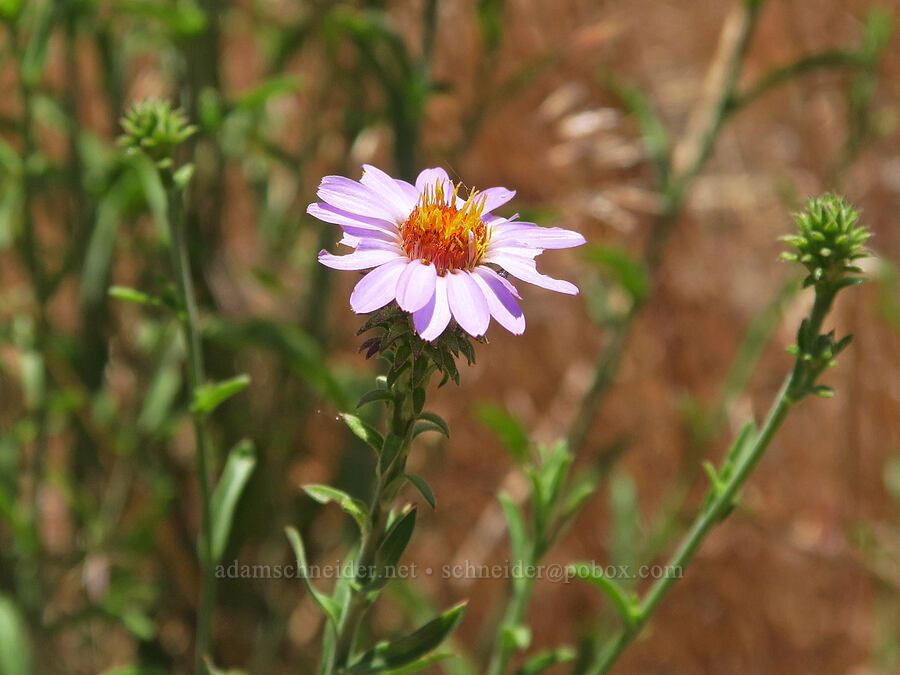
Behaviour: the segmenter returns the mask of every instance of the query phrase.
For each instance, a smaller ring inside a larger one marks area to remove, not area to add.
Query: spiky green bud
[[[196,127],[189,124],[186,115],[179,109],[175,108],[167,101],[156,98],[151,98],[136,102],[120,122],[125,133],[119,139],[120,145],[130,153],[142,153],[151,159],[161,172],[171,173],[174,165],[174,153],[176,148],[195,133]]]
[[[804,282],[804,286],[824,284],[835,289],[863,281],[862,277],[852,275],[862,272],[854,261],[868,256],[864,244],[871,235],[866,227],[858,224],[860,213],[842,197],[829,193],[817,198],[809,198],[807,208],[794,216],[799,232],[782,238],[796,250],[783,253],[782,259],[799,262],[805,266],[809,273]]]

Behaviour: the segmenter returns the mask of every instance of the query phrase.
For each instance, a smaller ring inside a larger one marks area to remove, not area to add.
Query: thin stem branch
[[[677,579],[681,577],[681,571],[691,560],[709,533],[731,510],[740,491],[768,448],[791,408],[810,390],[805,363],[802,353],[797,358],[790,374],[786,377],[778,394],[753,445],[736,458],[733,470],[722,484],[714,487],[711,500],[698,515],[690,528],[666,564],[666,569],[672,572],[657,580],[633,610],[632,619],[609,644],[589,671],[589,675],[599,675],[608,671],[635,638]],[[835,289],[822,286],[816,289],[815,301],[809,319],[809,333],[818,336],[825,318],[831,307],[835,294]]]
[[[212,517],[211,508],[212,494],[209,470],[209,453],[203,413],[195,411],[192,415],[196,447],[195,453],[202,508],[202,518],[199,542],[199,554],[202,576],[202,586],[197,619],[196,672],[200,673],[205,671],[204,659],[208,654],[211,645],[212,623],[215,601],[215,579],[212,555]],[[194,292],[187,243],[183,225],[182,193],[175,187],[168,187],[168,213],[171,236],[170,247],[178,291],[183,309],[182,325],[187,351],[189,382],[192,393],[205,382],[198,313]]]

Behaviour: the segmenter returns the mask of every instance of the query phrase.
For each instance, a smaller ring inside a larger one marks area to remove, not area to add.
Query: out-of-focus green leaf
[[[576,651],[567,645],[550,650],[542,650],[527,660],[524,665],[515,671],[514,675],[536,675],[556,665],[573,661],[576,655]]]
[[[883,474],[883,481],[888,493],[895,501],[900,502],[900,456],[895,456],[887,459],[884,465]]]
[[[601,245],[589,245],[581,248],[581,255],[586,261],[611,274],[615,280],[631,297],[633,302],[640,303],[649,293],[650,280],[649,274],[644,265],[628,252],[623,249],[617,247]]]
[[[31,0],[24,5],[24,12],[20,19],[27,25],[29,38],[25,46],[24,53],[21,58],[21,75],[26,85],[30,87],[36,86],[42,78],[46,61],[51,34],[55,18],[55,3],[48,0]]]
[[[294,325],[259,319],[241,323],[216,320],[209,322],[204,331],[205,336],[214,341],[234,347],[264,347],[281,355],[294,371],[313,387],[319,394],[335,403],[340,409],[349,409],[353,402],[328,367],[325,355],[315,340]]]
[[[620,78],[610,72],[606,72],[601,75],[602,80],[632,116],[637,123],[649,155],[654,162],[663,184],[667,179],[670,170],[669,161],[669,141],[668,134],[661,118],[654,108],[648,96],[637,86]]]
[[[414,632],[395,640],[381,642],[358,658],[347,670],[352,673],[383,673],[385,669],[397,668],[414,662],[438,647],[453,631],[461,620],[466,607],[465,602],[446,611]]]
[[[271,99],[276,97],[294,94],[300,90],[302,83],[299,77],[289,74],[281,74],[269,78],[258,85],[238,95],[233,104],[236,109],[243,111],[254,111],[260,109]]]
[[[619,470],[612,475],[610,483],[610,505],[612,514],[611,559],[620,564],[634,565],[637,552],[640,514],[637,489],[630,474],[623,470]]]
[[[476,406],[476,417],[494,433],[518,464],[524,464],[528,459],[530,443],[530,438],[527,430],[520,420],[510,413],[504,408],[492,402],[482,402]]]
[[[200,34],[207,26],[207,18],[203,10],[195,0],[179,0],[164,2],[157,0],[122,0],[118,5],[117,9],[122,13],[140,19],[149,19],[158,21],[176,36],[191,36]]]
[[[296,556],[299,573],[312,597],[325,613],[335,627],[339,624],[341,613],[341,607],[335,599],[317,590],[309,578],[305,550],[299,533],[294,527],[287,527],[285,531]]]
[[[135,303],[153,306],[162,306],[166,303],[160,298],[126,286],[113,286],[109,288],[108,293],[111,297],[121,300]]]
[[[33,653],[25,622],[18,608],[11,599],[5,596],[0,596],[0,672],[4,675],[30,675],[34,672],[33,667]]]
[[[99,205],[95,222],[88,243],[81,272],[79,293],[84,302],[94,304],[100,299],[106,287],[112,260],[118,226],[128,206],[134,198],[132,176],[124,175],[106,192]],[[135,301],[133,298],[122,298]]]
[[[30,410],[35,410],[41,406],[45,398],[46,384],[45,366],[42,354],[34,350],[29,350],[22,354],[20,365],[21,369],[21,379],[26,407]]]
[[[223,381],[204,384],[196,388],[191,406],[191,411],[196,413],[209,414],[225,401],[248,387],[251,381],[248,375],[242,374]]]
[[[21,227],[22,189],[18,182],[13,180],[7,180],[0,193],[0,251],[7,249],[12,245]]]
[[[212,496],[211,512],[212,520],[212,562],[216,564],[224,553],[231,531],[235,509],[242,493],[255,468],[257,460],[255,449],[252,442],[248,440],[242,440],[230,452],[221,476]]]
[[[529,549],[530,545],[529,536],[524,517],[520,508],[515,502],[510,495],[504,492],[499,492],[498,498],[506,519],[510,538],[510,553],[513,561],[528,564],[530,560]],[[514,584],[522,583],[517,575],[513,580]]]

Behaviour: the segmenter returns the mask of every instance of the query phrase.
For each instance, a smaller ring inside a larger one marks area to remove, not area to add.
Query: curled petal
[[[423,340],[432,341],[438,338],[444,331],[449,323],[451,316],[448,299],[446,277],[437,276],[435,282],[435,291],[430,301],[423,307],[413,314],[413,321],[417,332]]]
[[[373,246],[363,243],[357,250],[346,255],[334,255],[324,250],[320,251],[318,258],[319,262],[328,267],[340,270],[363,270],[377,267],[393,260],[407,260],[398,247],[389,245],[381,246]]]
[[[513,245],[518,244],[534,248],[547,249],[558,249],[575,247],[587,242],[581,233],[557,227],[546,228],[530,223],[513,222],[495,224],[491,231],[491,243],[497,245]]]
[[[484,199],[483,214],[487,214],[510,201],[516,195],[516,191],[508,189],[504,187],[493,187],[485,190],[476,195],[476,200],[479,198]]]
[[[420,260],[415,260],[408,263],[399,278],[396,290],[396,296],[398,304],[403,311],[414,312],[425,306],[433,297],[435,292],[437,273],[434,265],[424,263]]]
[[[384,264],[374,269],[359,281],[350,296],[350,303],[353,310],[357,313],[367,313],[379,309],[395,299],[397,282],[400,275],[407,265],[407,259],[399,259]]]
[[[484,261],[495,263],[512,275],[524,281],[546,289],[572,295],[578,295],[578,289],[575,285],[563,280],[559,280],[539,273],[533,260],[505,253],[491,253]]]
[[[447,283],[447,292],[451,313],[462,328],[473,337],[482,336],[486,331],[490,322],[490,311],[484,293],[469,273],[465,271],[455,271],[446,275]]]
[[[515,335],[523,334],[525,327],[525,317],[516,299],[510,291],[511,285],[508,281],[489,268],[483,266],[475,269],[472,276],[482,289],[491,314],[502,326]]]

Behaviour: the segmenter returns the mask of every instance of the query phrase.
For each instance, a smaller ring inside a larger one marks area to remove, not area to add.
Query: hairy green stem
[[[731,510],[740,491],[766,451],[790,410],[808,391],[804,371],[804,361],[801,354],[797,359],[793,370],[786,378],[752,447],[737,457],[733,471],[724,483],[715,490],[712,499],[697,517],[666,565],[667,570],[682,570],[691,560],[709,533]],[[587,673],[597,675],[608,672],[644,626],[676,580],[681,577],[681,573],[665,575],[655,582],[634,609],[627,624],[600,655],[599,659]],[[829,287],[817,288],[815,300],[809,319],[810,334],[818,335],[835,296],[835,291]]]
[[[216,586],[212,556],[212,493],[209,469],[210,460],[203,412],[193,412],[192,416],[196,447],[195,451],[196,465],[202,505],[202,517],[198,549],[202,578],[202,585],[197,616],[197,632],[195,672],[205,672],[204,660],[210,650]],[[168,214],[171,237],[170,248],[179,297],[183,309],[182,326],[187,352],[189,382],[192,394],[205,380],[198,313],[194,292],[187,244],[183,223],[182,192],[171,185],[167,190],[168,204]]]
[[[367,520],[369,527],[362,534],[358,556],[355,562],[355,581],[360,583],[352,585],[342,611],[331,654],[326,654],[326,675],[335,675],[348,665],[359,627],[372,601],[368,591],[361,587],[364,583],[361,573],[367,576],[374,565],[376,552],[387,530],[387,520],[391,504],[399,488],[396,467],[404,467],[411,445],[414,419],[406,415],[406,398],[412,392],[400,391],[398,386],[391,408],[390,432],[403,440],[402,445],[392,465],[383,472],[379,464]]]

